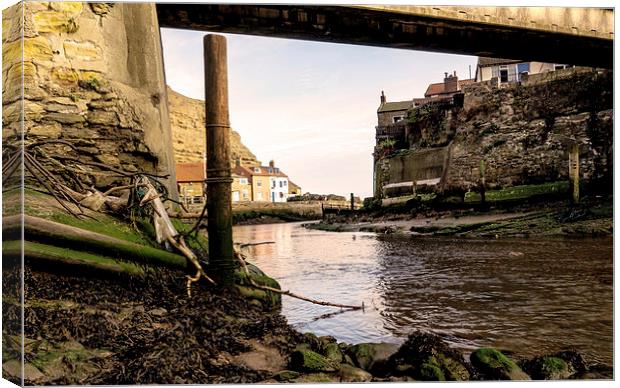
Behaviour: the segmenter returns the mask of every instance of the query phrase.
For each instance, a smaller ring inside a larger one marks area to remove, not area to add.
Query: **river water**
[[[283,288],[309,297],[345,304],[365,304],[365,310],[340,313],[339,309],[315,305],[287,297],[283,298],[283,313],[291,324],[301,331],[311,331],[318,335],[332,335],[344,342],[402,342],[411,331],[418,329],[440,334],[454,346],[466,352],[478,347],[491,346],[525,357],[557,351],[572,347],[584,354],[588,360],[613,365],[613,239],[464,239],[383,235],[371,233],[337,233],[304,229],[299,223],[235,226],[234,237],[236,242],[276,241],[275,243],[244,248],[251,261],[280,282]]]

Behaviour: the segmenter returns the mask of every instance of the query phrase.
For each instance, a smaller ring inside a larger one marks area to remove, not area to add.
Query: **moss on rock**
[[[310,350],[296,350],[291,354],[290,365],[291,369],[301,372],[335,372],[337,369],[337,363],[336,363],[317,353]]]
[[[515,362],[496,349],[490,348],[480,348],[473,352],[470,357],[472,364],[477,371],[486,379],[507,380],[530,380],[531,378],[526,374],[521,369]]]

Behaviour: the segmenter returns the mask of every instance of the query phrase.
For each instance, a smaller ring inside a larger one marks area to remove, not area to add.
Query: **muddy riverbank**
[[[509,209],[493,209],[486,211],[467,209],[440,211],[427,210],[423,211],[403,211],[402,209],[392,212],[388,210],[362,213],[352,216],[331,216],[319,222],[304,224],[311,229],[340,232],[360,232],[395,233],[426,236],[494,237],[564,236],[581,237],[611,236],[613,232],[613,202],[611,198],[605,199],[591,199],[578,205],[571,205],[563,201],[546,204],[522,205]]]
[[[184,280],[177,272],[161,271],[148,277],[148,281],[128,278],[122,280],[67,276],[27,269],[25,273],[25,383],[34,385],[67,384],[198,384],[215,383],[338,382],[444,380],[611,378],[611,368],[586,362],[577,352],[565,352],[529,360],[511,359],[494,349],[480,349],[470,355],[465,355],[451,348],[438,336],[420,332],[413,333],[403,345],[367,343],[354,345],[336,341],[334,337],[300,333],[290,327],[280,313],[266,311],[239,294],[206,287],[196,287],[193,299],[186,298]],[[5,298],[3,308],[6,318],[16,319],[20,311],[15,303]],[[3,361],[4,376],[9,377],[18,370],[14,361]],[[491,368],[494,356],[504,361],[503,368]],[[5,349],[15,338],[4,335]],[[6,280],[17,280],[4,273]]]

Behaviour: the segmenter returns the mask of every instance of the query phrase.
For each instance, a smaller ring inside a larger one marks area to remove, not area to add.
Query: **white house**
[[[288,181],[288,176],[270,176],[270,194],[272,202],[286,202],[289,194]]]
[[[570,67],[570,65],[538,62],[514,60],[510,59],[479,57],[476,71],[475,82],[487,81],[493,78],[498,78],[500,83],[520,82],[522,74],[535,74],[558,70]]]

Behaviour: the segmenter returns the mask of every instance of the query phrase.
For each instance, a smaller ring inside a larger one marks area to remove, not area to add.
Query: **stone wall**
[[[55,2],[24,2],[9,8],[3,12],[3,138],[7,140],[20,133],[21,79],[23,73],[24,85],[24,127],[26,139],[62,139],[78,147],[77,153],[66,146],[57,146],[54,152],[78,157],[84,160],[100,162],[132,172],[139,171],[171,175],[166,184],[176,197],[175,174],[163,68],[160,36],[155,6],[150,4]],[[114,178],[98,175],[83,178],[98,187],[105,187],[117,183]],[[24,39],[20,39],[22,26]]]
[[[176,92],[168,87],[168,102],[170,114],[173,144],[175,159],[177,163],[203,162],[206,148],[205,117],[205,103],[203,100],[193,99]],[[237,159],[241,160],[242,165],[247,166],[251,166],[260,165],[255,156],[241,141],[240,135],[235,131],[231,131],[231,166],[235,165]]]
[[[531,76],[527,82],[507,88],[494,89],[485,84],[474,85],[466,90],[463,109],[453,116],[454,124],[457,128],[451,148],[450,161],[444,184],[445,188],[473,188],[479,184],[481,160],[486,166],[485,179],[489,188],[563,180],[568,179],[568,150],[571,143],[578,142],[580,149],[580,177],[586,181],[610,177],[613,173],[613,76],[610,71],[600,73],[589,70],[578,70],[568,69]]]
[[[450,145],[440,189],[476,189],[479,184],[481,161],[485,166],[485,181],[489,189],[525,184],[531,184],[568,179],[568,150],[571,143],[578,143],[580,150],[580,177],[586,181],[610,179],[613,175],[613,74],[609,71],[596,71],[584,68],[563,70],[530,76],[525,82],[501,88],[494,87],[491,82],[478,83],[464,88],[464,106],[425,111],[418,108],[411,111],[407,130],[412,155],[426,149]],[[410,174],[397,171],[401,161],[393,157],[379,162],[375,171],[377,188],[384,182],[396,182],[399,176]],[[411,164],[408,169],[414,171],[418,168]]]

